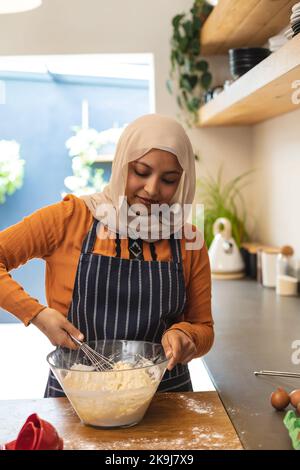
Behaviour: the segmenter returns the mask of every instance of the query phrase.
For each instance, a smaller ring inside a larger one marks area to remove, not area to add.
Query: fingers
[[[59,334],[56,335],[54,341],[52,341],[52,345],[53,344],[56,346],[64,347],[70,349],[74,350],[78,348],[78,347],[75,343],[71,338],[67,332],[63,330],[60,330]]]
[[[78,344],[69,336],[71,335],[75,338],[81,341],[84,339],[84,335],[70,322],[66,319],[65,320],[63,326],[61,342],[60,346],[66,347],[70,349],[78,349]]]
[[[167,358],[171,358],[167,366],[167,370],[172,370],[177,363],[186,364],[195,357],[197,351],[193,341],[189,338],[186,334],[179,330],[170,330],[164,334],[162,340],[162,344],[164,348]]]
[[[167,358],[170,358],[172,354],[172,346],[171,346],[169,341],[168,334],[165,334],[162,339],[162,345],[164,349],[165,354]]]
[[[169,341],[168,334],[165,334],[162,339],[162,345],[164,349],[165,354],[167,359],[170,359],[169,363],[168,361],[167,369],[170,370],[174,367],[172,359],[173,354],[172,351],[172,347]],[[171,369],[170,366],[170,362],[171,364]]]
[[[73,336],[80,341],[83,341],[84,337],[84,335],[70,322],[66,319],[63,326],[64,329],[68,334]]]
[[[171,336],[170,341],[171,349],[171,353],[172,355],[167,367],[168,370],[172,370],[179,361],[180,363],[181,355],[181,346],[176,336]]]
[[[62,313],[54,309],[50,308],[46,308],[39,313],[33,320],[32,323],[43,332],[54,346],[59,346],[66,347],[72,349],[77,349],[78,347],[75,343],[70,336],[71,335],[80,341],[84,340],[84,335],[71,323],[65,317]]]

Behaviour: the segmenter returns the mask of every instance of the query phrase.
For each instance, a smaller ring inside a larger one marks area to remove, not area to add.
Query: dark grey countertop
[[[300,298],[277,296],[274,289],[264,288],[252,280],[224,281],[213,281],[213,307],[216,337],[214,347],[203,359],[215,386],[244,447],[248,449],[292,449],[291,442],[283,421],[286,411],[279,412],[273,409],[270,403],[270,395],[278,386],[282,386],[289,392],[300,387],[300,379],[263,376],[254,376],[254,370],[274,370],[300,372],[300,365],[292,364],[292,342],[300,339]],[[293,409],[290,405],[287,409]]]

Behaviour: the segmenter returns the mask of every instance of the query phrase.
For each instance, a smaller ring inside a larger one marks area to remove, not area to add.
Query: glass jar
[[[283,246],[280,251],[280,252],[277,257],[276,266],[276,276],[283,275],[288,275],[290,270],[292,257],[294,253],[293,247],[289,246]]]

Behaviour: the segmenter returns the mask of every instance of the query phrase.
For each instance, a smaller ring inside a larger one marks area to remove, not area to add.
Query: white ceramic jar
[[[262,256],[261,260],[262,266],[262,283],[264,287],[275,288],[276,286],[276,272],[277,262],[278,250],[276,249],[270,249],[272,248],[265,250],[262,251]]]

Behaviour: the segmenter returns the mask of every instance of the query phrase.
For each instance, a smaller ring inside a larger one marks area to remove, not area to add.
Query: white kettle
[[[213,226],[214,239],[209,249],[209,254],[212,276],[213,278],[222,279],[238,279],[244,277],[244,271],[245,267],[244,262],[236,243],[232,236],[232,229],[231,222],[226,218],[218,218],[215,222]]]

